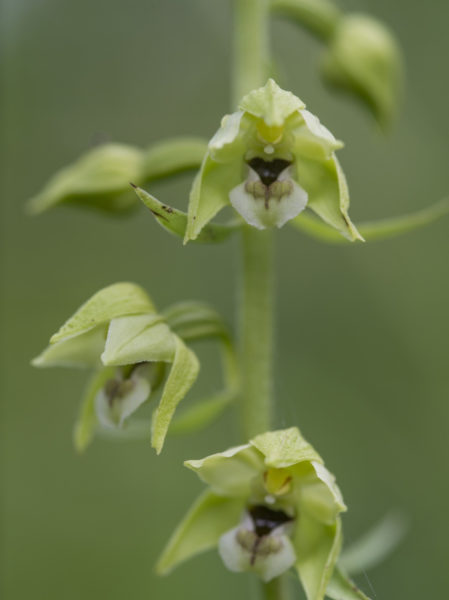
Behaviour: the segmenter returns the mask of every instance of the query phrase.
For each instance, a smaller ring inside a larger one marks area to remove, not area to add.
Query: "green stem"
[[[243,261],[242,294],[240,300],[241,313],[240,324],[241,329],[240,340],[241,344],[240,351],[243,421],[244,433],[246,440],[270,429],[273,415],[273,379],[272,373],[273,353],[273,303],[274,288],[273,265],[273,230],[262,231],[249,226],[243,230]]]
[[[288,582],[285,577],[279,577],[269,582],[264,585],[264,600],[285,600],[289,597]]]
[[[270,0],[270,7],[273,12],[289,19],[303,26],[321,39],[328,40],[332,35],[336,25],[341,15],[340,11],[330,0]]]
[[[272,365],[273,361],[273,312],[274,282],[273,255],[274,235],[272,230],[262,232],[250,226],[245,226],[242,235],[242,272],[240,305],[240,353],[243,425],[245,438],[248,439],[271,428],[274,410]],[[269,0],[234,0],[235,15],[234,36],[233,103],[237,105],[241,97],[251,90],[260,87],[266,82],[269,59]],[[287,592],[282,578],[277,579],[263,586],[264,597],[268,600],[286,600]]]

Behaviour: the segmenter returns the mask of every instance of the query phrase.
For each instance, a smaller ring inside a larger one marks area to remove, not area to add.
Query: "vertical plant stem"
[[[242,392],[243,426],[246,440],[271,428],[273,414],[273,320],[274,288],[273,265],[273,230],[260,231],[248,225],[242,232],[243,264],[240,305],[241,312],[240,319],[240,353]]]
[[[272,230],[261,231],[249,226],[244,226],[242,236],[242,267],[239,322],[240,330],[240,360],[241,368],[243,428],[246,440],[271,428],[274,410],[273,401],[273,338],[274,280],[273,257],[274,235]],[[265,84],[267,77],[267,66],[269,62],[269,0],[234,0],[235,19],[234,28],[233,105],[237,104],[244,94]],[[287,592],[283,578],[278,578],[273,581],[263,585],[263,595],[266,600],[286,600]]]

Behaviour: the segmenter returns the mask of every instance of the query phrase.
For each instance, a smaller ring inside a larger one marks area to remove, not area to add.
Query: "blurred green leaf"
[[[404,234],[432,223],[441,217],[449,213],[449,198],[446,198],[430,206],[408,215],[389,218],[371,222],[363,222],[357,226],[358,230],[363,237],[367,242],[391,238]],[[302,213],[291,221],[292,226],[317,239],[328,243],[347,244],[347,240],[343,238],[332,228],[307,213]]]
[[[187,222],[187,214],[177,209],[162,203],[146,191],[134,185],[135,190],[138,196],[153,215],[158,223],[165,229],[171,233],[179,237],[184,238]],[[206,243],[220,242],[226,239],[239,228],[239,224],[235,222],[228,224],[207,224],[198,236],[194,241]]]
[[[407,524],[403,515],[396,513],[391,513],[386,516],[360,539],[354,543],[342,553],[339,563],[349,574],[354,575],[371,568],[382,562],[388,555],[392,553],[404,537],[407,530]]]
[[[221,317],[217,311],[205,303],[196,301],[184,301],[173,305],[169,307],[162,313],[168,324],[172,330],[186,341],[208,337],[229,337],[229,332]]]
[[[146,182],[175,175],[188,170],[198,169],[207,150],[208,144],[207,140],[199,138],[195,138],[179,137],[156,143],[147,150],[143,152],[141,177],[139,178]]]

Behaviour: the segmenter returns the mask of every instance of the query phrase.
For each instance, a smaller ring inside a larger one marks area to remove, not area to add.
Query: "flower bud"
[[[341,18],[336,27],[323,60],[323,74],[328,83],[338,88],[354,94],[366,103],[381,125],[388,125],[396,112],[402,77],[402,62],[399,48],[392,34],[382,23],[372,17],[356,14]]]

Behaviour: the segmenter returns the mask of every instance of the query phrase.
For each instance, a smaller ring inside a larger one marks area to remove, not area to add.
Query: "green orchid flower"
[[[170,540],[158,564],[158,573],[165,574],[187,558],[216,546],[225,565],[232,571],[253,571],[264,581],[268,581],[295,566],[308,600],[322,600],[327,592],[341,548],[342,538],[340,515],[346,508],[333,475],[326,469],[320,456],[302,436],[297,427],[287,429],[264,433],[254,438],[247,444],[198,460],[187,461],[185,465],[194,471],[209,487],[193,506]],[[345,577],[338,571],[338,578]]]
[[[178,404],[193,385],[199,370],[199,363],[195,355],[169,327],[162,316],[158,314],[150,298],[143,289],[133,283],[117,283],[101,290],[89,299],[51,338],[49,346],[32,362],[37,367],[60,366],[95,368],[95,373],[86,393],[79,420],[75,429],[75,445],[82,451],[90,441],[97,426],[109,428],[122,427],[126,420],[161,386],[167,364],[171,365],[158,406],[154,413],[152,423],[152,444],[158,453],[162,449],[169,425]]]
[[[271,78],[264,87],[252,91],[241,100],[238,111],[224,117],[220,128],[209,142],[208,149],[191,191],[185,240],[194,240],[220,209],[230,204],[248,224],[257,228],[281,227],[308,207],[322,219],[350,240],[362,239],[348,215],[349,197],[345,178],[334,152],[343,146],[320,122],[316,116],[306,110],[304,103],[290,92],[282,90]]]

